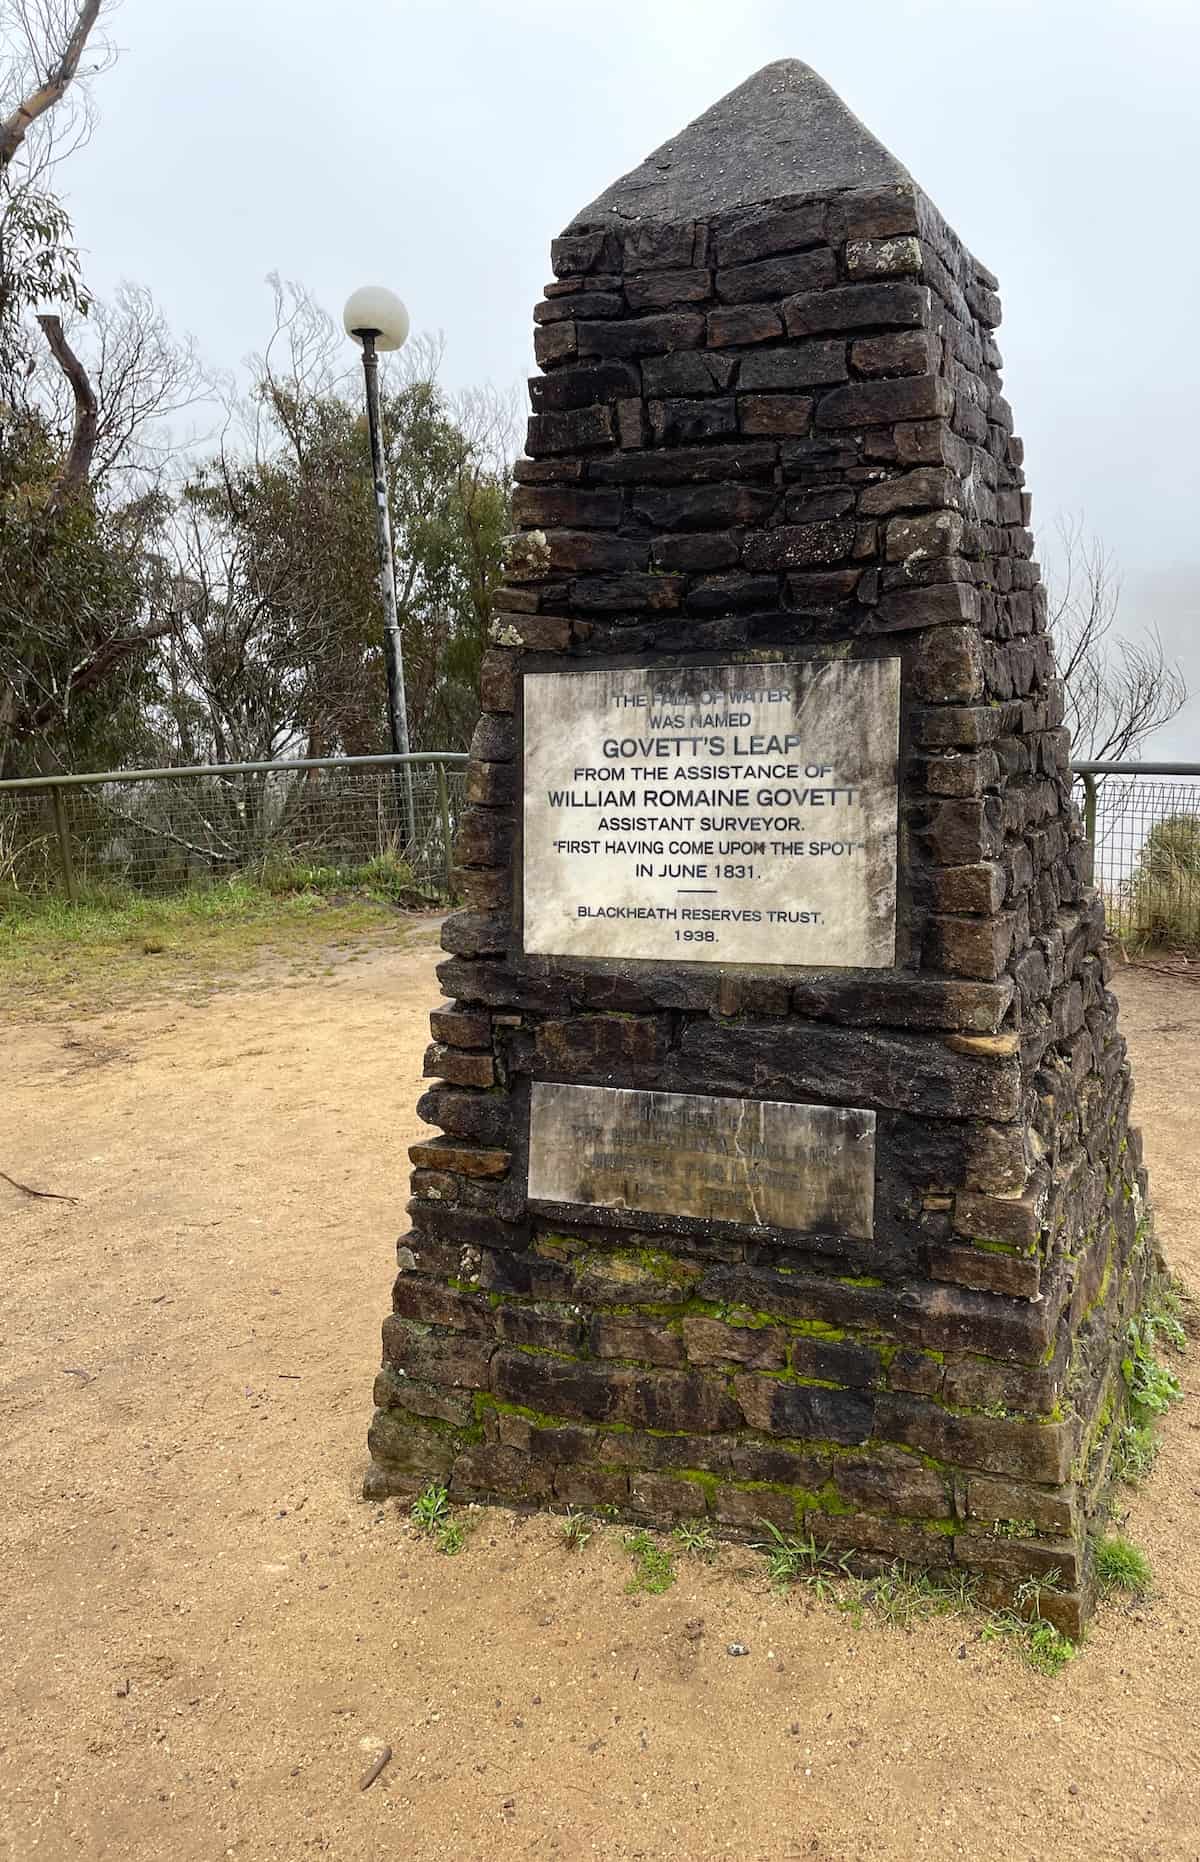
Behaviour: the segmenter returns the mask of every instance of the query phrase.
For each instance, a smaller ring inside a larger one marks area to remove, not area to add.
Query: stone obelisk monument
[[[652,1523],[705,1518],[727,1532],[800,1531],[860,1559],[968,1569],[998,1601],[1029,1577],[1060,1576],[1041,1608],[1070,1630],[1088,1609],[1088,1533],[1122,1407],[1121,1340],[1153,1253],[1130,1083],[1069,776],[1069,747],[1010,411],[999,384],[997,287],[905,171],[810,69],[789,60],[761,70],[583,210],[550,249],[555,279],[539,304],[528,455],[517,467],[514,547],[484,670],[458,853],[464,909],[448,919],[422,1116],[442,1133],[413,1148],[412,1202],[376,1391],[368,1493],[403,1493],[436,1474],[459,1496],[604,1506]]]

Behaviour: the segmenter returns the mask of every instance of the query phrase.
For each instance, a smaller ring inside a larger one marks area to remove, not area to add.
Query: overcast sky
[[[999,276],[1006,315],[1000,339],[1039,530],[1048,531],[1057,512],[1080,512],[1122,564],[1126,625],[1155,619],[1200,692],[1200,549],[1196,459],[1200,444],[1200,10],[1194,0],[872,0],[820,7],[784,0],[348,0],[125,0],[110,22],[121,60],[96,83],[99,124],[92,143],[59,171],[94,288],[102,295],[124,277],[150,286],[176,328],[193,332],[211,363],[232,368],[270,332],[269,270],[303,281],[334,312],[357,283],[386,282],[408,302],[415,328],[444,332],[448,385],[519,380],[532,370],[530,310],[548,273],[547,241],[605,186],[763,63],[789,55],[812,64],[921,183],[965,241]],[[1200,759],[1200,699],[1155,748],[1157,753]]]

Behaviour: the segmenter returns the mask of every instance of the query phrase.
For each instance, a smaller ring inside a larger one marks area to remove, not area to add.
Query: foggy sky
[[[819,7],[788,0],[434,0],[205,0],[126,0],[110,23],[122,57],[98,82],[95,138],[59,172],[93,288],[103,295],[124,277],[150,286],[176,329],[193,333],[211,364],[232,368],[270,333],[269,270],[305,282],[333,313],[357,283],[386,282],[407,301],[415,328],[445,333],[447,385],[522,379],[533,369],[530,311],[548,274],[547,242],[600,190],[763,63],[790,55],[812,64],[920,182],[971,249],[1001,277],[1006,391],[1024,439],[1035,526],[1049,532],[1057,512],[1081,513],[1122,565],[1126,626],[1155,621],[1200,693],[1200,529],[1196,517],[1200,396],[1200,109],[1200,8],[1184,0],[867,0]],[[1200,698],[1154,747],[1156,754],[1200,759]]]

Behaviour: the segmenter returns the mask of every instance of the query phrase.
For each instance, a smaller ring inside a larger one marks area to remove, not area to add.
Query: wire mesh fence
[[[452,845],[463,798],[466,757],[451,752],[410,757],[320,759],[291,763],[208,766],[179,770],[108,772],[44,782],[0,783],[0,886],[31,895],[58,893],[73,898],[113,886],[152,894],[244,876],[285,887],[386,877],[393,884],[408,877],[419,888],[445,895],[450,889]]]
[[[382,879],[393,885],[408,878],[419,888],[444,896],[451,890],[452,845],[464,799],[467,758],[457,753],[425,753],[407,759],[384,757],[212,766],[178,770],[110,772],[40,781],[0,782],[0,886],[26,894],[78,896],[116,886],[152,894],[237,877],[254,877],[282,887]],[[1126,941],[1200,947],[1200,765],[1088,765],[1077,770],[1078,793],[1092,844],[1094,880],[1104,897],[1110,931]]]
[[[1122,940],[1146,945],[1200,946],[1200,766],[1129,766],[1096,764],[1082,767],[1076,774],[1093,853],[1093,878],[1105,901],[1108,929]]]

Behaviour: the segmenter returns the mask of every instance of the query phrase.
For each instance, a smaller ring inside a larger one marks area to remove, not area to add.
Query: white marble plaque
[[[527,953],[682,962],[887,967],[895,961],[897,793],[900,663],[892,658],[534,673],[524,679],[524,946]]]
[[[536,1082],[531,1089],[528,1197],[534,1201],[643,1212],[682,1218],[869,1238],[873,1233],[875,1114],[867,1110],[709,1096]]]

